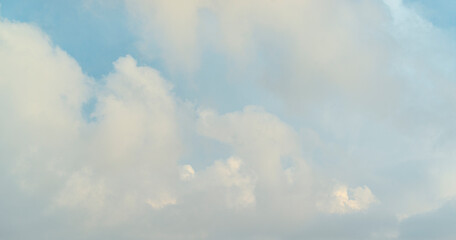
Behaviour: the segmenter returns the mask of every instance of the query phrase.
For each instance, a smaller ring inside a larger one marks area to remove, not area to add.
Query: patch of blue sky
[[[128,28],[127,13],[120,5],[113,5],[109,7],[103,7],[93,4],[89,7],[83,1],[77,0],[68,0],[64,1],[56,0],[39,0],[29,1],[3,0],[1,3],[0,16],[10,20],[31,23],[36,25],[49,35],[53,43],[61,48],[77,60],[84,72],[89,75],[98,79],[102,76],[108,73],[113,69],[112,62],[121,56],[135,53],[134,36]]]
[[[423,16],[430,21],[435,25],[442,28],[451,29],[454,34],[456,27],[456,1],[452,0],[404,0],[404,3],[408,6],[410,6],[419,12]]]

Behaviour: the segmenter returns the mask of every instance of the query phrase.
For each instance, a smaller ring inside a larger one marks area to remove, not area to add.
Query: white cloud
[[[251,106],[246,108],[241,112],[235,112],[226,114],[221,116],[212,111],[208,110],[201,111],[197,126],[199,133],[205,136],[216,140],[231,146],[236,155],[244,159],[257,173],[260,181],[270,184],[276,184],[285,180],[286,176],[280,160],[284,158],[291,158],[294,164],[303,171],[306,171],[306,165],[300,157],[300,151],[298,139],[296,133],[288,126],[282,122],[275,116],[257,107]]]
[[[12,189],[22,186],[21,194],[15,196],[25,202],[37,200],[41,203],[32,214],[39,219],[67,219],[75,229],[82,227],[94,238],[102,232],[129,226],[145,219],[151,222],[140,226],[142,233],[154,236],[180,236],[179,224],[172,224],[165,228],[157,219],[173,216],[172,212],[196,221],[180,230],[190,236],[203,232],[215,235],[223,227],[211,225],[212,214],[219,213],[217,223],[225,216],[235,223],[248,214],[250,219],[248,223],[260,222],[264,225],[281,222],[290,217],[298,222],[314,214],[314,189],[319,187],[312,182],[311,172],[301,155],[299,139],[294,130],[275,116],[258,107],[250,106],[241,111],[219,115],[213,110],[200,110],[192,121],[197,125],[180,124],[180,118],[190,109],[172,94],[172,86],[150,67],[139,66],[131,56],[119,58],[114,64],[114,71],[97,83],[83,74],[75,61],[53,45],[40,30],[29,25],[2,21],[0,25],[0,72],[5,73],[0,80],[1,111],[3,115],[0,126],[3,133],[0,137],[2,172],[12,178]],[[231,154],[224,160],[216,160],[203,169],[196,170],[190,165],[179,165],[186,144],[189,149],[199,142],[182,142],[182,133],[191,132],[227,145]],[[95,100],[93,112],[83,112],[83,106],[91,99]],[[87,121],[83,114],[89,114],[91,121]],[[198,222],[199,213],[206,217]],[[289,159],[287,166],[282,162]]]
[[[156,42],[167,57],[166,59],[170,65],[176,69],[182,69],[190,71],[199,65],[196,57],[198,36],[197,37],[196,29],[198,25],[198,12],[201,0],[177,1],[156,1],[126,0],[125,4],[135,20],[140,22],[136,28],[143,39],[139,46],[146,56],[154,53],[151,42]]]
[[[0,111],[2,115],[0,122],[0,156],[3,168],[13,174],[20,175],[21,185],[30,192],[36,191],[41,182],[47,183],[50,189],[58,187],[60,181],[56,181],[52,176],[62,176],[68,166],[79,154],[73,146],[77,144],[84,124],[82,118],[81,111],[82,103],[88,99],[91,79],[85,76],[76,62],[63,51],[51,45],[48,37],[35,27],[27,24],[13,23],[6,20],[0,20],[0,73]],[[60,149],[56,153],[55,149]]]
[[[248,159],[231,157],[224,161],[216,161],[204,170],[196,171],[189,165],[179,166],[178,162],[183,150],[178,117],[180,109],[186,107],[180,105],[171,92],[171,87],[154,69],[138,66],[133,57],[122,57],[114,63],[114,71],[97,83],[84,75],[75,61],[50,43],[46,36],[37,29],[25,24],[2,21],[0,28],[0,50],[1,72],[5,74],[0,80],[2,101],[0,106],[3,116],[0,127],[3,133],[0,137],[3,172],[14,179],[12,188],[21,184],[23,193],[40,201],[45,215],[34,215],[39,218],[61,217],[70,218],[75,226],[87,226],[91,229],[108,228],[130,224],[142,218],[153,218],[170,208],[188,207],[186,199],[208,197],[216,200],[205,206],[209,212],[213,209],[238,209],[255,207],[257,199],[255,193],[258,171],[264,179],[268,171],[283,177],[283,170],[279,163],[281,155],[292,155],[299,152],[293,131],[274,116],[256,108],[247,108],[244,113],[233,113],[227,117],[201,118],[201,129],[206,135],[234,146],[237,151]],[[83,105],[91,99],[96,99],[93,113],[83,113]],[[264,169],[258,157],[262,158],[271,165]],[[258,151],[268,146],[270,156]],[[262,141],[255,144],[256,134],[262,135]],[[184,209],[180,211],[187,216],[195,216]],[[85,120],[83,114],[90,114],[90,122]],[[228,129],[221,125],[226,121]],[[27,196],[19,195],[27,201]],[[224,202],[221,206],[217,200]]]
[[[15,181],[27,192],[48,202],[49,211],[58,215],[64,208],[80,213],[89,225],[118,224],[141,214],[149,202],[156,209],[175,203],[175,190],[178,179],[178,160],[182,150],[176,118],[176,102],[170,91],[171,85],[163,80],[155,70],[147,67],[138,67],[134,59],[128,56],[114,62],[115,70],[103,79],[99,85],[83,74],[77,63],[63,51],[55,47],[40,30],[27,24],[9,22],[3,19],[0,23],[0,71],[2,75],[0,82],[0,110],[3,116],[0,122],[0,156],[5,174],[13,174]],[[91,114],[92,122],[87,122],[84,118],[83,106],[90,99],[96,99],[95,108]],[[105,218],[110,220],[100,222]]]
[[[187,181],[193,179],[195,174],[195,172],[191,165],[189,165],[187,164],[180,167],[180,176],[181,180]]]
[[[198,55],[208,42],[229,57],[239,61],[256,62],[253,46],[268,46],[267,40],[274,38],[272,48],[286,46],[278,62],[287,62],[274,68],[280,73],[269,75],[262,83],[291,104],[314,104],[308,99],[323,99],[332,92],[347,97],[341,104],[324,109],[315,103],[319,116],[307,116],[303,124],[316,125],[310,132],[317,132],[308,141],[316,145],[303,155],[301,138],[295,129],[261,107],[249,106],[240,111],[220,114],[213,110],[194,111],[172,93],[172,87],[155,69],[140,65],[130,56],[119,58],[114,64],[114,70],[98,82],[84,75],[76,62],[53,44],[39,29],[27,24],[0,21],[0,143],[1,173],[14,180],[3,183],[11,193],[19,185],[23,202],[36,201],[38,210],[32,212],[39,219],[55,215],[79,226],[86,224],[93,227],[87,231],[110,231],[137,224],[140,240],[149,237],[178,239],[205,236],[209,238],[226,234],[225,238],[260,238],[264,235],[286,237],[285,231],[299,236],[302,227],[311,228],[322,215],[317,210],[346,217],[360,211],[371,214],[370,209],[381,198],[385,214],[414,214],[428,210],[455,196],[454,188],[445,185],[451,178],[451,147],[432,149],[443,132],[451,132],[451,121],[421,118],[435,106],[444,113],[451,112],[453,84],[447,84],[453,73],[451,67],[439,65],[443,61],[454,63],[451,54],[440,54],[447,44],[445,36],[426,21],[404,8],[400,1],[347,1],[189,1],[185,2],[126,0],[131,14],[137,14],[142,24],[138,27],[146,49],[152,39],[158,42],[170,65],[178,69],[191,70],[198,67]],[[423,152],[422,157],[441,157],[433,169],[426,189],[438,186],[435,197],[419,198],[423,192],[395,175],[398,186],[393,186],[394,192],[406,191],[407,197],[392,196],[379,180],[386,175],[376,174],[399,162],[412,161]],[[202,138],[226,146],[229,150],[217,152],[220,157],[193,164],[190,158],[184,166],[180,161],[187,150],[196,147]],[[200,23],[203,10],[216,20],[218,32],[214,39],[201,39]],[[335,173],[361,187],[335,186],[327,180]],[[90,123],[85,120],[83,106],[91,99],[96,100]],[[396,119],[390,123],[390,119],[372,117],[369,112],[381,109]],[[416,83],[416,87],[400,96],[393,94],[384,98],[385,92],[407,89]],[[419,197],[408,206],[400,201]],[[189,133],[198,136],[194,142],[184,135]],[[385,108],[370,104],[372,99],[381,100],[379,104]],[[176,215],[191,222],[185,224],[176,219]],[[397,71],[396,64],[412,71]],[[366,107],[358,117],[358,104]],[[408,147],[395,156],[395,148]],[[380,126],[379,131],[366,131]],[[427,81],[435,76],[439,81]],[[307,156],[321,156],[317,160]],[[362,182],[369,179],[368,187]],[[443,118],[448,115],[436,113]],[[268,232],[261,235],[262,228]]]
[[[168,195],[165,194],[165,195],[160,196],[159,199],[155,200],[156,201],[149,199],[146,201],[152,208],[157,209],[161,209],[169,205],[174,205],[177,203],[177,199]]]
[[[322,211],[331,213],[344,214],[355,212],[364,211],[368,209],[371,204],[378,202],[378,201],[371,191],[367,186],[353,188],[349,188],[344,185],[342,185],[335,188],[335,189],[328,198],[321,202],[317,203],[318,206]]]
[[[253,171],[245,170],[244,162],[239,158],[231,157],[224,161],[215,161],[213,165],[210,166],[202,172],[198,174],[197,178],[195,180],[196,188],[201,188],[202,185],[205,188],[212,189],[216,192],[219,192],[215,189],[220,188],[225,189],[222,194],[222,196],[215,197],[220,201],[225,202],[225,205],[230,208],[242,208],[255,206],[256,199],[254,191],[257,179]]]
[[[80,171],[73,173],[68,179],[65,185],[60,193],[56,196],[55,201],[58,206],[63,207],[74,207],[79,206],[84,209],[88,209],[91,211],[96,212],[104,207],[107,195],[105,187],[102,181],[94,181],[92,178],[93,173],[91,173],[88,169],[84,169]]]
[[[306,103],[311,99],[322,99],[335,93],[349,98],[379,101],[378,89],[392,91],[395,86],[393,81],[397,81],[391,73],[392,64],[391,60],[395,50],[394,40],[389,31],[393,23],[386,5],[381,1],[353,1],[349,0],[313,1],[302,1],[296,0],[274,1],[249,0],[243,1],[193,0],[184,2],[173,0],[124,0],[137,28],[143,45],[151,47],[158,45],[162,47],[161,57],[168,60],[173,70],[194,69],[202,54],[208,51],[215,51],[243,66],[247,64],[260,65],[263,72],[258,73],[263,79],[257,79],[262,85],[281,97],[294,107]],[[272,56],[268,57],[269,50]]]

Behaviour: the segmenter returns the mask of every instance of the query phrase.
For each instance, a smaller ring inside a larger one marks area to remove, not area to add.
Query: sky
[[[0,239],[55,239],[120,240],[127,239],[290,240],[294,239],[337,240],[448,240],[456,238],[456,125],[456,61],[455,2],[448,0],[425,1],[421,0],[144,0],[0,0],[0,235]]]

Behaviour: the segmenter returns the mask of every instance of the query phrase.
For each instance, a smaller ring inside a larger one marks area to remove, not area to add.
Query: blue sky
[[[3,0],[0,9],[0,187],[4,196],[0,203],[0,238],[7,239],[300,239],[454,239],[455,208],[456,132],[453,121],[455,115],[456,37],[454,30],[456,4],[451,1],[391,0],[266,1],[172,0],[47,0],[23,1]]]
[[[408,0],[404,3],[419,9],[417,10],[433,23],[444,28],[454,28],[454,23],[455,17],[453,13],[456,7],[455,1],[445,0],[434,1],[414,0]]]
[[[83,69],[83,71],[92,76],[99,77],[112,70],[112,62],[120,56],[125,55],[134,51],[134,36],[128,28],[126,20],[126,11],[116,6],[102,9],[97,7],[89,8],[84,6],[81,1],[47,1],[43,0],[31,1],[8,1],[2,1],[1,8],[2,17],[15,21],[28,22],[36,25],[48,34],[54,43],[66,51],[78,61]]]

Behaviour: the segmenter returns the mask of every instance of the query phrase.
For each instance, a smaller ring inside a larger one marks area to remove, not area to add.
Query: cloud
[[[248,160],[250,165],[256,169],[259,175],[260,181],[269,181],[278,183],[284,180],[284,170],[282,166],[281,159],[288,157],[295,161],[296,166],[305,168],[305,164],[302,159],[299,159],[300,155],[299,145],[296,133],[288,126],[282,122],[275,116],[266,112],[260,108],[252,106],[246,108],[241,112],[230,113],[220,116],[211,110],[201,111],[197,125],[199,133],[205,136],[229,145],[237,155]]]
[[[256,74],[258,83],[283,99],[293,107],[300,106],[312,99],[322,100],[333,94],[339,94],[347,98],[360,98],[378,101],[377,89],[393,92],[397,80],[392,72],[395,46],[394,38],[390,33],[393,23],[387,6],[381,1],[299,1],[295,0],[277,1],[261,1],[257,0],[237,1],[197,0],[184,2],[156,0],[152,1],[134,0],[125,0],[133,20],[133,25],[137,27],[142,46],[161,46],[162,52],[152,52],[167,60],[173,70],[197,69],[202,56],[209,52],[216,52],[225,58],[236,62],[232,68],[238,71],[244,67],[262,69]]]
[[[225,195],[221,200],[218,195],[219,200],[226,203],[224,204],[230,208],[240,208],[251,207],[255,205],[256,198],[255,195],[256,177],[253,171],[249,171],[245,169],[244,162],[239,158],[231,157],[224,161],[215,161],[213,165],[210,166],[202,172],[197,175],[194,184],[197,184],[196,188],[201,188],[201,186],[214,189],[215,192],[218,192],[217,188],[224,188],[228,190],[220,194]]]
[[[444,32],[406,6],[400,1],[354,1],[350,0],[336,1],[300,1],[296,0],[274,1],[247,0],[242,2],[236,1],[199,0],[185,2],[156,0],[152,1],[136,0],[126,0],[125,3],[132,17],[132,25],[142,30],[137,31],[142,45],[151,48],[160,47],[161,51],[153,51],[152,56],[168,60],[168,67],[177,72],[190,69],[201,70],[198,66],[209,66],[214,59],[206,57],[214,54],[223,59],[229,70],[228,76],[234,73],[246,72],[236,84],[242,85],[242,81],[252,81],[263,90],[283,101],[283,107],[295,114],[304,115],[320,104],[344,104],[363,113],[384,116],[403,111],[402,107],[417,101],[422,101],[420,106],[428,104],[434,99],[418,97],[424,95],[433,95],[453,84],[448,81],[454,74],[451,67],[454,62],[454,44]],[[434,84],[442,85],[436,88],[425,87]],[[450,99],[452,94],[445,93]]]
[[[243,229],[242,224],[256,228],[269,226],[271,233],[280,236],[288,217],[297,222],[303,221],[316,214],[314,194],[332,186],[327,180],[316,184],[311,170],[302,156],[298,135],[293,128],[260,107],[249,106],[240,111],[222,114],[200,107],[196,110],[173,94],[171,84],[160,76],[159,72],[147,66],[139,66],[132,56],[121,57],[114,64],[114,70],[97,82],[84,74],[76,62],[52,43],[39,29],[30,25],[2,20],[0,24],[0,57],[2,77],[0,81],[0,110],[3,116],[0,122],[0,156],[2,160],[2,187],[6,190],[1,209],[7,211],[10,207],[19,213],[13,217],[9,215],[0,218],[2,222],[9,221],[7,239],[14,239],[35,234],[35,239],[45,239],[50,235],[61,237],[84,230],[87,239],[107,238],[110,234],[125,230],[124,236],[146,239],[150,237],[177,239],[190,239],[194,236],[205,236],[209,238],[221,238],[220,234],[230,229],[222,224],[227,218],[239,231],[225,235],[246,238],[262,237],[255,231]],[[213,159],[205,166],[194,169],[191,162],[184,164],[180,162],[187,148],[198,147],[204,141],[213,141],[229,147],[228,155],[221,160]],[[368,207],[370,189],[354,189],[354,200],[363,211]],[[20,235],[18,224],[22,219],[36,219],[21,226],[34,231]],[[32,210],[23,213],[14,202],[25,202]],[[59,232],[53,232],[45,222],[58,222]],[[195,142],[184,142],[186,134],[198,135]],[[189,224],[176,221],[173,216],[195,220]],[[192,120],[184,124],[184,119]]]
[[[28,191],[33,192],[39,182],[46,182],[55,187],[59,185],[52,177],[44,177],[40,174],[47,171],[52,175],[61,175],[66,161],[73,161],[78,154],[72,146],[77,143],[83,123],[80,111],[82,105],[89,96],[91,79],[84,75],[76,62],[63,51],[50,45],[48,37],[35,27],[27,24],[17,23],[2,20],[0,30],[1,43],[0,58],[2,77],[0,81],[0,108],[3,116],[0,122],[0,132],[2,132],[0,140],[0,149],[3,166],[9,174],[22,175],[21,186]],[[61,149],[57,154],[54,149]],[[40,161],[46,159],[45,163]]]
[[[405,219],[400,224],[400,239],[452,239],[456,236],[456,232],[452,226],[452,224],[455,220],[455,210],[454,201],[450,201],[441,207],[437,209]]]
[[[453,236],[448,229],[431,226],[428,218],[448,220],[442,212],[452,212],[451,207],[439,208],[454,196],[456,191],[447,183],[454,178],[453,150],[454,60],[453,41],[443,32],[398,1],[229,1],[160,1],[125,0],[129,12],[139,20],[138,29],[144,54],[166,58],[169,67],[192,73],[204,60],[198,56],[213,51],[235,62],[234,72],[242,65],[255,73],[257,85],[278,96],[293,110],[300,110],[302,106],[311,106],[305,111],[267,111],[265,107],[251,106],[228,112],[208,108],[175,95],[172,84],[151,67],[141,65],[131,56],[119,57],[112,72],[97,80],[85,75],[75,60],[53,44],[41,30],[29,24],[0,20],[0,156],[0,184],[6,197],[0,200],[0,210],[7,213],[0,221],[6,239],[63,237],[84,231],[86,239],[131,239],[303,239],[382,239],[413,238],[413,230],[427,224],[425,236]],[[207,29],[208,19],[214,20],[215,28]]]
[[[1,24],[1,70],[2,74],[1,87],[2,105],[1,140],[2,156],[5,174],[11,174],[24,190],[48,202],[49,211],[59,214],[59,208],[72,209],[77,212],[87,214],[86,221],[99,226],[100,219],[109,218],[103,224],[116,224],[126,221],[147,208],[147,202],[157,202],[154,208],[161,208],[171,203],[178,180],[177,163],[182,150],[175,117],[175,100],[170,91],[171,87],[155,70],[145,67],[138,67],[131,57],[120,58],[115,64],[115,71],[103,79],[104,85],[99,85],[83,74],[75,61],[58,48],[54,47],[40,30],[27,24],[13,23],[3,20]],[[96,105],[92,113],[83,113],[83,107],[91,99],[95,99]],[[84,114],[90,114],[94,120],[90,122],[85,121]]]
[[[167,56],[166,61],[175,69],[182,69],[190,71],[199,65],[196,57],[198,38],[196,31],[198,24],[198,11],[201,0],[192,0],[183,2],[175,1],[155,1],[127,0],[125,4],[134,20],[140,22],[136,28],[142,39],[139,46],[146,55],[155,54],[154,49],[151,45],[152,42],[156,42],[160,46],[160,50]]]
[[[344,185],[338,187],[333,191],[332,195],[327,203],[317,203],[322,211],[326,211],[330,213],[336,213],[341,214],[353,212],[363,211],[369,208],[370,205],[378,201],[371,191],[367,186],[354,188],[349,188]]]
[[[95,214],[97,213],[105,207],[105,203],[107,199],[106,187],[102,181],[93,181],[93,174],[87,169],[85,169],[74,173],[69,177],[64,186],[62,190],[55,196],[54,201],[56,206],[64,208],[73,208],[77,207],[82,209],[87,210]]]
[[[191,165],[187,165],[189,164],[181,166],[180,171],[180,176],[181,180],[187,181],[192,179],[193,177],[194,179],[195,172]]]

